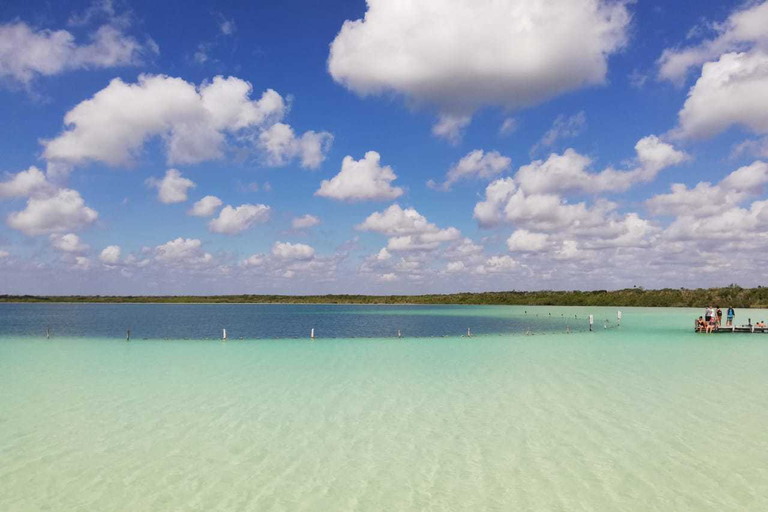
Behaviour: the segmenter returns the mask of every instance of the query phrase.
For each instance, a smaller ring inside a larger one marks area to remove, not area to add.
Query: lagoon
[[[498,510],[739,511],[768,509],[768,335],[696,335],[691,322],[699,310],[622,308],[622,326],[616,326],[616,308],[461,306],[132,305],[0,304],[0,510],[144,511],[165,510]],[[768,318],[767,311],[738,310],[736,323]],[[586,315],[595,314],[596,332],[587,332]],[[230,341],[217,340],[223,327],[230,332]],[[314,326],[319,338],[313,342],[307,336]],[[468,326],[476,336],[461,338]],[[134,339],[123,339],[129,326]],[[43,336],[49,325],[54,336]]]

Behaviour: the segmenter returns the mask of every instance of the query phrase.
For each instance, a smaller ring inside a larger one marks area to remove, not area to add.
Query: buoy
[[[225,341],[227,340],[227,332],[225,328],[223,330],[222,336],[222,340]]]
[[[402,338],[401,332],[398,328],[397,335],[397,337],[400,338]]]
[[[131,334],[131,330],[129,327],[127,330],[126,337],[126,341],[130,341]]]
[[[311,329],[310,338],[314,340],[315,338],[315,329],[313,328]]]
[[[467,337],[471,337],[472,335],[471,336],[471,331],[469,327],[468,326],[467,333]]]
[[[619,309],[619,311],[617,311],[617,321],[619,326],[620,326],[622,317],[622,313]]]
[[[593,329],[594,318],[593,315],[590,314],[589,317],[589,330],[592,331]]]

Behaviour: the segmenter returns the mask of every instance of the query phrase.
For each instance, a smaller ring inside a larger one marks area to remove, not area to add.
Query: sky
[[[10,0],[0,7],[0,294],[410,294],[497,290],[660,288],[765,285],[768,266],[768,3],[673,0],[407,0],[158,2],[118,0],[55,2]]]

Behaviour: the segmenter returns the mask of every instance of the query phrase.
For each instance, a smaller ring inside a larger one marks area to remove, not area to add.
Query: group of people
[[[710,306],[705,310],[705,315],[698,318],[696,322],[696,332],[711,333],[721,326],[722,322],[723,312],[719,306],[714,307]],[[732,326],[735,315],[735,311],[732,307],[728,307],[726,315],[726,326]]]

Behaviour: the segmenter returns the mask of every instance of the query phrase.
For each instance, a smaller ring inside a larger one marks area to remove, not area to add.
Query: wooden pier
[[[715,334],[732,333],[743,333],[752,334],[759,333],[768,334],[768,327],[756,327],[755,325],[727,326],[723,326],[721,325],[711,332]],[[699,331],[695,323],[694,325],[694,332],[705,332],[703,331]]]

